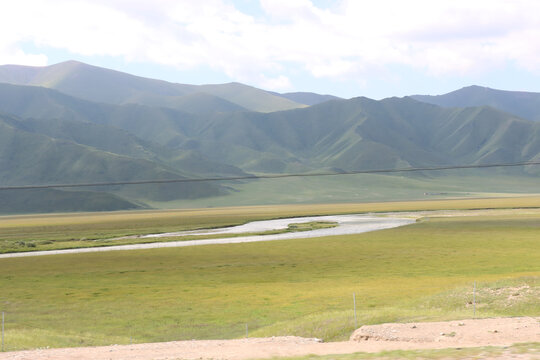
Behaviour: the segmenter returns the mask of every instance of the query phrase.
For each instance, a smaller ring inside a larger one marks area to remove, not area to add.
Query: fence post
[[[355,293],[353,293],[353,301],[354,313],[354,317],[355,331],[357,328],[357,323],[356,306],[356,300]]]
[[[4,329],[5,315],[3,311],[2,313],[2,335],[1,333],[2,337],[1,346],[1,351],[4,352]]]
[[[473,292],[473,318],[475,318],[476,308],[476,281],[474,281]]]

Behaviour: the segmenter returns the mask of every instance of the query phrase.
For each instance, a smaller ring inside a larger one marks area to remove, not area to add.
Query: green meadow
[[[247,323],[249,336],[296,335],[322,338],[328,341],[347,339],[354,328],[352,295],[356,294],[358,325],[395,321],[456,319],[472,317],[472,285],[475,280],[478,286],[476,316],[497,316],[540,315],[540,213],[535,209],[493,210],[483,215],[470,216],[467,210],[454,217],[430,217],[405,227],[355,235],[241,244],[197,246],[193,247],[0,259],[0,310],[6,313],[6,350],[45,347],[56,347],[189,339],[234,338],[245,336]],[[471,201],[358,204],[306,207],[210,209],[186,211],[183,227],[219,226],[261,218],[347,212],[431,209],[436,208],[538,208],[538,198],[492,199]],[[48,237],[64,228],[73,235],[90,233],[93,225],[106,235],[124,233],[133,224],[131,231],[172,229],[182,212],[117,213],[117,218],[94,214],[51,217]],[[37,232],[40,217],[11,217],[2,222],[3,229],[10,229],[11,239]],[[146,217],[156,220],[154,228]]]

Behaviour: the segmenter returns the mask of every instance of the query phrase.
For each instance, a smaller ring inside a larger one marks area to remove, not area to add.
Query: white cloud
[[[292,85],[288,77],[281,75],[277,77],[273,78],[269,78],[262,74],[261,73],[258,83],[263,89],[267,90],[282,91],[291,89]]]
[[[355,73],[358,68],[358,64],[351,61],[337,59],[337,60],[324,63],[318,62],[313,62],[305,65],[306,67],[314,76],[319,78],[324,77],[340,78],[351,73]]]
[[[14,48],[10,46],[0,46],[0,58],[3,64],[12,64],[32,66],[44,66],[48,64],[48,59],[46,55],[42,54],[28,54],[24,52],[18,48]]]
[[[274,88],[291,86],[287,72],[291,67],[300,68],[315,77],[335,78],[354,77],[361,78],[365,74],[389,64],[404,65],[427,71],[435,77],[493,70],[510,61],[528,70],[540,71],[540,2],[533,0],[439,0],[380,0],[376,1],[344,0],[333,8],[319,9],[309,0],[259,0],[264,17],[242,13],[231,0],[19,0],[6,2],[0,9],[0,63],[43,65],[48,60],[45,54],[27,54],[22,51],[22,44],[27,43],[66,50],[74,54],[120,57],[128,61],[149,62],[186,69],[208,66],[236,80]]]

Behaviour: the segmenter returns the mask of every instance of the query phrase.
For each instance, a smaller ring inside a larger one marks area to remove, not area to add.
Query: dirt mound
[[[364,341],[368,340],[425,343],[472,344],[500,344],[504,342],[509,344],[517,342],[532,341],[540,341],[540,323],[538,318],[527,317],[519,318],[504,318],[472,319],[456,321],[415,323],[393,323],[377,325],[369,325],[363,326],[354,332],[350,338],[351,341]]]

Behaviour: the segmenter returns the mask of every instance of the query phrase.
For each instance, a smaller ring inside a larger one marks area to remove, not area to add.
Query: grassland
[[[477,316],[514,315],[540,315],[539,292],[540,282],[540,219],[536,210],[493,211],[490,216],[467,216],[434,218],[405,227],[363,234],[310,239],[138,251],[123,251],[0,260],[0,310],[6,311],[6,345],[9,350],[35,347],[90,345],[200,338],[233,338],[245,335],[245,323],[249,324],[250,336],[283,335],[315,336],[329,340],[346,339],[353,330],[352,294],[356,293],[359,325],[392,321],[455,319],[471,317],[472,281],[478,281]],[[329,205],[314,207],[208,209],[196,211],[146,213],[163,227],[156,226],[142,213],[121,213],[114,215],[76,215],[44,217],[50,219],[51,233],[60,232],[63,226],[78,235],[101,223],[101,232],[116,231],[120,233],[134,225],[133,230],[174,227],[183,218],[185,228],[245,222],[256,218],[370,211],[408,210],[433,208],[516,207],[538,207],[538,198],[468,201]],[[3,229],[12,229],[12,236],[27,234],[21,228],[38,232],[40,217],[11,217]],[[527,288],[511,302],[505,301],[508,297],[497,289]],[[178,214],[191,214],[184,218]]]
[[[0,216],[0,253],[75,248],[151,242],[152,240],[131,239],[114,241],[102,241],[108,239],[127,236],[239,225],[250,221],[290,217],[373,212],[431,210],[444,209],[512,208],[521,207],[533,208],[540,207],[540,197],[530,197],[418,201],[367,203],[276,205],[268,206],[248,206],[176,210],[129,211],[97,213],[80,213],[33,215]]]
[[[203,208],[209,206],[248,206],[260,204],[309,204],[315,201],[319,203],[368,202],[406,201],[415,200],[440,200],[456,198],[503,197],[523,196],[540,192],[540,185],[536,177],[520,177],[495,174],[489,175],[481,172],[461,174],[449,171],[435,178],[418,174],[414,176],[394,176],[371,174],[298,178],[268,179],[227,184],[227,186],[236,190],[225,195],[206,198],[177,200],[164,202],[146,201],[150,206],[157,208]]]

